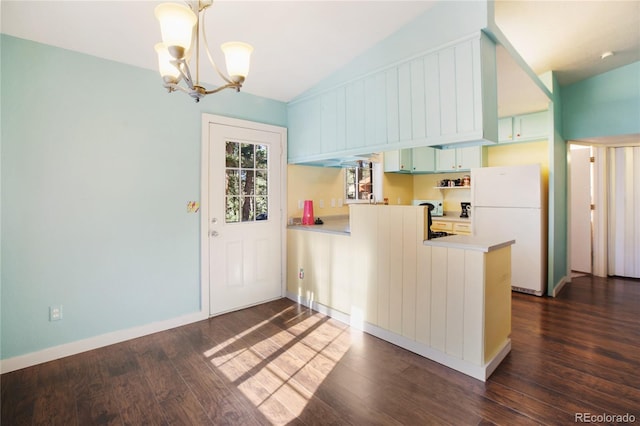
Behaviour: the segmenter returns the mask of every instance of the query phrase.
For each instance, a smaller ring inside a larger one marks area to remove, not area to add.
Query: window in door
[[[226,141],[226,210],[225,219],[226,223],[233,223],[259,221],[268,219],[268,147],[264,145],[241,142]]]

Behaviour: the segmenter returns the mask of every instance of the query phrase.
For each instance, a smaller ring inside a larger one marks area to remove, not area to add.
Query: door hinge
[[[595,204],[590,204],[590,210],[593,210],[591,211],[595,210]]]
[[[590,163],[595,163],[595,157],[593,156],[592,155],[589,159]]]

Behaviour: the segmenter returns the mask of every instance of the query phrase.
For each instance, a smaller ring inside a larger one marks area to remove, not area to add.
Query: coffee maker
[[[471,203],[469,202],[461,202],[461,213],[460,217],[463,218],[469,218],[471,213]]]

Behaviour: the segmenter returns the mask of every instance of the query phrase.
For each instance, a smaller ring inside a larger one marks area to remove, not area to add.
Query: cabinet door
[[[400,141],[410,141],[412,138],[412,117],[411,109],[412,105],[411,74],[411,63],[403,63],[398,68],[398,100],[399,122],[399,135]]]
[[[385,71],[386,87],[386,104],[387,138],[387,143],[397,143],[399,140],[399,116],[398,71],[397,66],[389,69]]]
[[[430,147],[421,147],[417,148],[413,148],[411,151],[412,157],[412,172],[431,172],[435,171],[435,149]]]
[[[419,58],[412,61],[410,65],[411,96],[412,138],[414,140],[426,138],[426,116],[425,93],[424,58]]]
[[[455,46],[455,79],[456,111],[455,115],[456,121],[456,132],[461,133],[466,133],[475,130],[475,112],[480,106],[474,105],[475,97],[470,94],[474,94],[474,80],[475,74],[473,56],[473,48],[471,40],[459,44]]]
[[[514,117],[514,126],[515,140],[532,140],[545,139],[549,137],[550,124],[548,118],[548,111],[543,111],[537,113],[527,114]]]
[[[455,48],[451,47],[438,51],[439,59],[440,93],[441,135],[451,135],[457,133],[456,87]]]
[[[505,117],[498,120],[498,134],[499,142],[513,142],[513,117]]]
[[[412,154],[411,149],[405,149],[399,150],[388,151],[384,153],[384,172],[411,172],[412,168]]]
[[[321,138],[322,152],[326,153],[337,152],[337,147],[338,120],[337,113],[337,91],[330,91],[325,93],[321,97]]]
[[[424,60],[425,90],[425,103],[426,125],[427,138],[435,138],[441,136],[441,116],[440,93],[440,88],[439,57],[438,53],[433,53],[426,56]]]
[[[373,138],[365,141],[367,145],[374,145],[378,146],[387,143],[387,118],[386,81],[386,73],[382,72],[379,72],[372,77],[373,83],[373,89],[371,94],[366,95],[371,98],[372,108],[371,114],[366,118],[366,126],[373,128]]]
[[[468,147],[456,149],[456,154],[457,170],[462,171],[470,170],[472,168],[481,167],[482,159],[482,146],[472,146]]]
[[[435,152],[435,161],[436,171],[453,171],[457,169],[456,160],[456,149],[436,149]]]
[[[346,143],[347,149],[357,148],[365,145],[365,85],[364,80],[360,79],[353,82],[346,86]]]
[[[321,153],[331,153],[343,151],[346,147],[345,141],[346,137],[345,97],[345,87],[341,87],[324,93],[321,97],[321,126],[320,130],[321,146]]]
[[[308,156],[319,153],[321,145],[321,131],[322,125],[321,121],[322,101],[320,96],[287,106],[288,120],[288,158],[296,160],[303,159]]]

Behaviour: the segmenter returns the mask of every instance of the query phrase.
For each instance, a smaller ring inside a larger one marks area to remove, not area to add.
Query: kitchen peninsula
[[[385,340],[483,381],[487,379],[510,350],[511,312],[511,241],[493,241],[470,236],[458,235],[426,241],[425,206],[350,205],[349,232],[309,232],[313,227],[290,226],[287,232],[287,293],[288,297]]]

